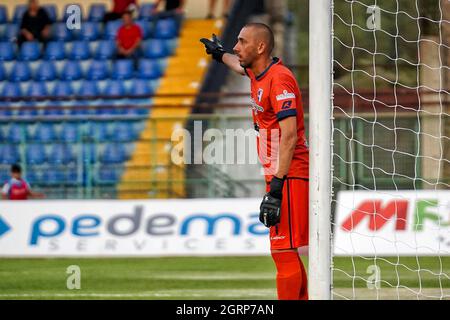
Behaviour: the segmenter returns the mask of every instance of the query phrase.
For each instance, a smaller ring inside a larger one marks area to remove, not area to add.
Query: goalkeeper
[[[254,127],[257,132],[258,156],[263,165],[267,189],[260,207],[260,221],[270,229],[270,239],[271,253],[277,269],[277,286],[278,298],[284,300],[308,299],[306,271],[299,256],[299,248],[308,246],[308,217],[309,153],[305,133],[303,108],[300,90],[292,72],[284,66],[279,58],[272,58],[271,53],[274,48],[274,35],[269,27],[260,23],[250,23],[243,27],[237,39],[237,43],[233,49],[235,54],[226,53],[214,34],[212,41],[204,38],[200,40],[205,46],[206,50],[217,61],[223,63],[236,72],[251,79],[251,98]]]

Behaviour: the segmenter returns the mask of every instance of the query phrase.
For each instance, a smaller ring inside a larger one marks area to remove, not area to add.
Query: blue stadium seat
[[[20,156],[19,152],[18,147],[17,145],[10,144],[6,144],[4,145],[0,145],[0,163],[3,164],[12,164],[20,162]]]
[[[133,61],[129,59],[122,59],[124,60],[119,60],[115,61],[111,75],[113,79],[128,79],[132,78],[133,74],[134,74]]]
[[[8,23],[7,22],[8,19],[7,14],[7,9],[5,5],[0,5],[0,24]]]
[[[62,106],[61,103],[57,101],[54,101],[46,104],[46,108],[44,109],[43,114],[45,116],[63,116],[65,112],[63,108],[62,110]]]
[[[13,44],[9,42],[0,42],[0,61],[10,61],[14,59],[15,55],[15,50]]]
[[[170,53],[166,43],[165,40],[159,39],[154,39],[146,41],[145,40],[143,47],[144,53],[145,58],[156,59],[164,58],[170,55]]]
[[[26,162],[27,164],[38,165],[42,164],[47,161],[46,160],[45,148],[43,144],[29,144],[28,146],[27,144],[26,155]]]
[[[98,96],[100,93],[98,86],[96,81],[83,81],[80,86],[79,88],[78,95],[83,96]]]
[[[65,50],[64,43],[61,41],[52,41],[47,44],[44,55],[44,58],[48,60],[61,60],[65,58]]]
[[[45,82],[30,82],[26,93],[28,97],[41,97],[48,96],[48,92],[47,89]]]
[[[95,22],[83,22],[81,26],[81,29],[79,34],[79,38],[80,40],[93,41],[99,38],[100,32],[99,24]]]
[[[49,17],[52,22],[56,22],[58,20],[57,17],[57,10],[56,5],[52,4],[47,4],[42,6],[46,11]]]
[[[61,129],[60,136],[61,141],[66,142],[74,142],[78,141],[79,133],[79,128],[78,124],[74,123],[64,123]]]
[[[63,171],[57,168],[48,168],[48,170],[44,170],[42,177],[42,182],[43,184],[52,185],[56,185],[63,184],[66,182],[66,178]]]
[[[6,183],[10,178],[10,172],[9,174],[8,170],[0,170],[0,181],[1,185],[5,185],[3,184]],[[1,153],[3,148],[0,144],[0,151]]]
[[[156,79],[161,77],[162,73],[161,68],[159,64],[156,60],[148,59],[142,59],[139,61],[138,70],[138,77],[142,79]]]
[[[96,144],[90,143],[84,143],[82,146],[82,152],[83,162],[92,164],[96,162],[97,161],[96,150]]]
[[[6,24],[3,37],[4,41],[15,42],[17,39],[19,31],[19,25],[12,23],[8,23],[10,24]]]
[[[69,185],[77,186],[81,183],[78,171],[78,168],[74,167],[70,167],[65,170],[66,184]]]
[[[100,158],[100,162],[107,164],[117,164],[126,161],[127,155],[126,157],[126,152],[125,148],[123,144],[116,144],[110,143],[105,146],[105,149],[102,154]]]
[[[29,166],[27,171],[26,178],[27,182],[33,187],[34,184],[38,184],[41,183],[42,179],[41,175],[42,177],[41,170],[38,168],[34,168],[33,166]]]
[[[5,82],[5,83],[2,89],[2,97],[16,98],[22,96],[20,84],[19,83],[11,82]]]
[[[85,60],[89,58],[90,56],[89,43],[86,41],[75,41],[73,42],[72,43],[72,47],[68,55],[70,59],[77,60]]]
[[[154,5],[153,3],[142,3],[139,8],[139,19],[148,20],[152,20],[154,17],[153,11]]]
[[[135,23],[141,28],[143,39],[147,39],[151,34],[152,29],[152,25],[149,21],[145,20],[137,20]]]
[[[13,143],[19,143],[24,140],[24,136],[25,136],[24,132],[24,128],[22,125],[16,124],[11,124],[8,129],[6,135],[8,142]]]
[[[22,118],[36,118],[34,117],[38,116],[38,110],[33,102],[26,102],[21,104],[18,112],[18,116],[19,116]]]
[[[98,172],[97,180],[97,184],[116,184],[120,179],[121,173],[120,175],[120,170],[115,166],[105,165],[99,167]]]
[[[21,60],[26,61],[33,61],[37,60],[40,56],[40,52],[41,48],[39,42],[35,41],[28,41],[23,43],[20,49],[18,58]]]
[[[127,142],[135,140],[137,137],[136,132],[134,131],[132,123],[128,122],[118,122],[114,127],[112,131],[111,138],[112,142]]]
[[[68,144],[54,144],[52,147],[48,156],[48,163],[55,165],[66,165],[70,163],[75,162],[76,159],[70,145]]]
[[[23,17],[23,16],[27,9],[27,5],[23,4],[24,5],[16,5],[14,11],[13,18],[13,22],[16,23],[20,23]]]
[[[130,94],[134,96],[152,95],[153,91],[147,80],[141,79],[134,79],[131,86],[130,90]]]
[[[31,70],[28,62],[18,61],[13,65],[9,78],[12,81],[20,82],[18,81],[26,81],[30,79],[31,77]]]
[[[107,61],[101,60],[93,60],[90,64],[87,71],[86,78],[89,80],[102,80],[108,78],[109,74],[109,65]]]
[[[8,104],[9,103],[1,102],[0,103],[0,117],[9,117],[13,115],[13,113],[11,109]],[[4,140],[3,139],[2,131],[0,129],[0,141]]]
[[[99,3],[95,3],[90,6],[89,11],[88,20],[94,22],[101,22],[106,12],[106,8],[105,4]]]
[[[102,40],[98,42],[98,46],[94,55],[94,58],[99,59],[110,59],[115,54],[116,50],[116,46],[113,40]]]
[[[69,29],[67,28],[66,23],[62,22],[60,23],[55,23],[52,25],[52,29],[51,33],[54,40],[61,41],[67,41],[71,40],[73,36]]]
[[[39,65],[36,71],[34,78],[35,80],[44,81],[51,81],[56,79],[57,77],[57,72],[56,67],[53,61],[42,61]]]
[[[116,36],[119,29],[122,25],[123,23],[120,19],[118,20],[109,21],[106,25],[105,31],[104,34],[105,39],[109,39],[112,40],[116,39]]]
[[[7,77],[6,70],[5,70],[3,62],[0,61],[0,81],[5,80]]]
[[[52,142],[56,140],[56,134],[55,129],[52,123],[41,123],[36,126],[34,133],[29,132],[28,135],[31,140],[45,143],[50,142]]]
[[[66,97],[70,96],[74,94],[72,86],[70,81],[60,81],[55,84],[55,85],[52,92],[52,95],[58,97]]]
[[[104,90],[103,94],[107,96],[121,96],[126,94],[125,86],[124,85],[122,81],[116,80],[109,80],[106,85]]]
[[[88,106],[82,107],[78,106],[78,107],[70,109],[70,115],[75,116],[80,116],[89,115],[90,111],[87,107]]]
[[[77,80],[81,79],[83,75],[80,63],[77,61],[67,61],[64,65],[61,74],[61,79],[64,80]]]
[[[154,33],[154,37],[158,39],[172,39],[176,37],[177,37],[178,30],[175,19],[162,19],[157,21],[155,27]]]
[[[108,141],[110,137],[109,130],[109,126],[107,122],[97,122],[95,123],[90,123],[87,128],[86,137],[92,140],[93,141],[99,142],[103,142]]]

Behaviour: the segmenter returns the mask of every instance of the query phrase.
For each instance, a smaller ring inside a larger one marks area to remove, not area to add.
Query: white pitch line
[[[50,292],[28,293],[22,293],[0,294],[0,298],[34,298],[45,297],[68,298],[80,298],[84,297],[91,298],[131,298],[135,297],[148,298],[159,298],[182,297],[200,297],[211,298],[216,297],[227,298],[231,298],[239,296],[256,297],[276,298],[276,289],[199,289],[197,290],[193,289],[191,290],[166,290],[155,292],[120,293],[101,293],[97,292],[87,293],[54,293]]]

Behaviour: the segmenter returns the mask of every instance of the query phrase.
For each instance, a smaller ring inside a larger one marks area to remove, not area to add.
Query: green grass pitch
[[[214,257],[134,258],[98,258],[18,259],[6,258],[0,259],[0,299],[193,299],[197,300],[208,299],[232,300],[237,299],[276,299],[275,278],[275,268],[270,256],[264,257]],[[450,257],[411,257],[365,258],[350,258],[336,257],[334,261],[334,285],[333,298],[338,299],[420,299],[431,298],[450,299]],[[81,289],[69,290],[66,286],[67,277],[66,268],[71,265],[79,265],[81,272]],[[370,275],[367,271],[368,267],[375,264],[379,267],[381,287],[369,289],[367,285]]]

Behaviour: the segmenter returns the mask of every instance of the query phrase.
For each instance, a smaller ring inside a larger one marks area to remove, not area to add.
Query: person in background
[[[216,7],[217,1],[218,0],[209,0],[209,7],[208,14],[206,18],[207,19],[214,19],[214,12]],[[223,10],[222,14],[224,18],[228,18],[229,14],[230,2],[230,0],[223,0]]]
[[[25,12],[22,18],[18,39],[18,43],[19,47],[26,41],[39,41],[45,43],[49,40],[50,36],[50,28],[52,23],[47,13],[44,9],[40,7],[37,0],[28,0],[28,8]]]
[[[103,23],[105,24],[110,21],[120,19],[122,16],[126,11],[137,10],[137,0],[114,0],[113,7],[112,11],[106,13],[103,19]]]
[[[155,20],[168,18],[173,17],[176,22],[178,31],[184,18],[184,12],[185,0],[165,0],[165,7],[163,11],[158,11],[158,8],[163,0],[156,0],[154,4],[153,12],[155,16]]]
[[[126,11],[122,17],[123,21],[123,25],[119,29],[117,35],[116,41],[117,49],[117,59],[133,59],[135,69],[137,69],[138,60],[141,56],[140,47],[143,37],[141,28],[133,22],[132,14],[130,11]]]
[[[10,200],[26,200],[30,197],[35,198],[44,198],[45,196],[44,194],[35,192],[32,191],[30,186],[26,180],[22,178],[21,174],[22,172],[20,165],[14,164],[11,168],[11,179],[5,183],[2,189],[2,198]]]

